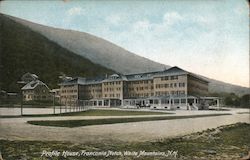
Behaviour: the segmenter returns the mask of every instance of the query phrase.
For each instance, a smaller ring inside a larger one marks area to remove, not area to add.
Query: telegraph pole
[[[21,112],[21,117],[23,114],[23,99],[22,86],[20,89],[21,102],[20,106]],[[17,83],[21,85],[26,84],[24,81],[18,81]]]

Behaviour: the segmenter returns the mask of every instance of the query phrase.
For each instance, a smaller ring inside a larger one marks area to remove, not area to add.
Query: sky
[[[86,32],[105,39],[114,43],[132,52],[160,63],[174,66],[178,66],[186,70],[215,79],[230,83],[248,87],[250,82],[249,77],[249,8],[247,0],[153,0],[140,0],[135,1],[131,0],[84,1],[76,0],[33,0],[5,0],[0,3],[0,12],[6,14],[25,19],[30,21],[49,26]]]

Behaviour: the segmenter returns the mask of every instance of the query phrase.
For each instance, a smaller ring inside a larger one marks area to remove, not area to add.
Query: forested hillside
[[[113,71],[97,64],[92,63],[91,61],[80,56],[64,48],[49,40],[40,34],[33,31],[27,27],[20,24],[1,14],[0,15],[0,82],[0,90],[4,90],[10,92],[14,92],[19,90],[19,85],[18,87],[17,82],[24,73],[28,72],[33,73],[38,75],[40,79],[46,83],[51,88],[56,88],[59,81],[58,76],[63,73],[70,76],[84,76],[91,77],[103,75],[107,73],[112,73]]]

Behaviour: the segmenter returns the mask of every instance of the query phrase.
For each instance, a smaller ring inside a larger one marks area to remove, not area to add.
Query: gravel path
[[[222,125],[226,125],[235,123],[240,122],[245,122],[250,123],[250,119],[249,114],[237,114],[237,112],[249,112],[249,110],[243,109],[234,109],[230,111],[175,111],[176,114],[166,116],[183,115],[205,114],[212,113],[210,114],[219,113],[231,113],[232,115],[221,116],[183,119],[169,120],[153,121],[141,122],[125,123],[105,125],[79,127],[73,128],[55,127],[37,126],[26,123],[29,120],[42,120],[69,119],[79,119],[102,118],[114,118],[118,116],[111,116],[109,117],[105,116],[78,117],[48,117],[12,118],[0,118],[0,139],[19,140],[34,140],[65,141],[69,141],[77,143],[85,143],[87,142],[94,143],[116,141],[125,141],[123,142],[132,141],[144,141],[161,139],[162,138],[178,136],[200,131],[210,128],[215,128]]]

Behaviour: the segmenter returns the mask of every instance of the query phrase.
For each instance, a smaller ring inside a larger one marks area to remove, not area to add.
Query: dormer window
[[[141,75],[135,75],[135,78],[141,78],[143,76]]]
[[[118,74],[114,74],[110,76],[110,79],[118,79],[119,77],[119,75]]]

